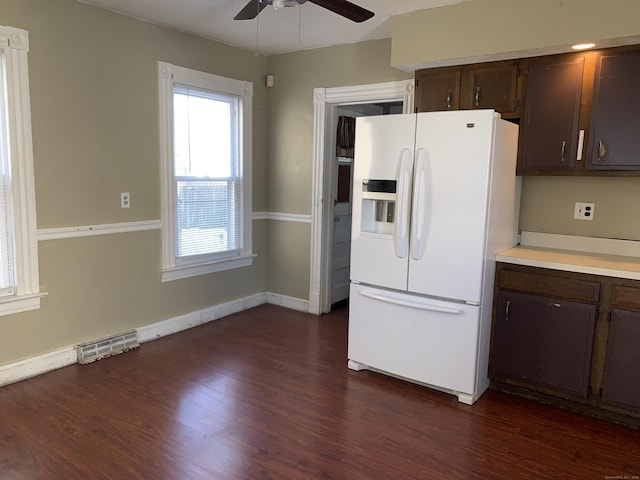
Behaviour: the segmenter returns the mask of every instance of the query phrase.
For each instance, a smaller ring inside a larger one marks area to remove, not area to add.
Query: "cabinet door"
[[[459,109],[459,103],[461,79],[461,70],[457,68],[438,68],[434,69],[427,69],[416,72],[416,92],[415,103],[417,112],[443,111]]]
[[[640,170],[640,137],[638,123],[640,116],[640,50],[627,51],[604,52],[597,61],[591,121],[590,143],[587,167],[592,169],[607,170]]]
[[[537,296],[500,290],[498,296],[492,346],[491,376],[498,379],[505,378],[545,387],[572,395],[583,397],[587,396],[596,310],[596,306]]]
[[[578,150],[580,102],[584,64],[584,58],[572,58],[561,57],[531,62],[528,66],[524,119],[521,128],[521,154],[520,165],[523,170],[570,170],[574,168]]]
[[[515,61],[504,61],[506,62],[488,63],[468,66],[466,78],[462,88],[461,109],[493,109],[499,112],[505,118],[519,118],[518,88],[519,62]]]
[[[602,402],[628,409],[640,410],[640,347],[640,312],[633,312],[613,308],[610,323],[605,366],[605,371],[602,390]]]

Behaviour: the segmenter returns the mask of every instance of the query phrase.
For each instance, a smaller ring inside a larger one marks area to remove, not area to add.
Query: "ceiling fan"
[[[308,0],[308,1],[333,12],[357,23],[363,22],[374,16],[374,13],[346,0]],[[307,0],[249,0],[245,6],[234,18],[234,20],[247,20],[256,18],[259,13],[268,5],[272,5],[276,9],[295,6],[304,4]]]

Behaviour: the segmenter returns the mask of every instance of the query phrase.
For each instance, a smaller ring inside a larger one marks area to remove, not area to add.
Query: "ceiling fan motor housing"
[[[273,8],[277,10],[284,7],[298,7],[296,6],[301,5],[307,0],[271,0],[271,5],[273,5]]]
[[[259,13],[269,5],[276,9],[301,5],[308,1],[333,12],[355,22],[359,23],[367,20],[374,16],[374,13],[359,6],[347,0],[249,0],[245,6],[234,18],[234,20],[250,20],[256,18]]]
[[[288,7],[292,7],[296,6],[301,5],[307,1],[305,0],[262,0],[262,3],[271,4],[276,10],[281,8]]]

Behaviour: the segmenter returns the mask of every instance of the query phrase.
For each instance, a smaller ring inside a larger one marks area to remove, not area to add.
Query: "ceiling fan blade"
[[[327,9],[335,13],[353,21],[359,23],[366,21],[374,16],[374,12],[372,12],[346,0],[308,0],[310,2]]]
[[[257,16],[267,5],[259,0],[250,0],[245,6],[234,18],[234,20],[248,20],[256,18]]]

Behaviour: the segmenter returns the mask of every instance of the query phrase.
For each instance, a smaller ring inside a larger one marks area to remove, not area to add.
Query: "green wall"
[[[246,51],[109,12],[71,0],[0,0],[0,23],[28,30],[30,37],[29,63],[38,228],[65,227],[160,219],[157,60],[254,83],[253,210],[266,211],[266,88],[264,82],[266,59]],[[39,242],[41,290],[48,293],[39,310],[0,317],[0,365],[107,335],[146,325],[266,290],[266,221],[254,221],[253,247],[258,256],[251,267],[170,282],[161,283],[161,243],[159,230]],[[131,192],[131,209],[120,209],[120,192]]]
[[[269,120],[268,125],[269,148],[268,199],[269,211],[310,215],[311,211],[314,100],[313,95],[314,88],[347,86],[401,80],[412,78],[413,74],[391,68],[389,64],[391,40],[386,39],[271,56],[268,59],[268,73],[275,75],[275,86],[269,90],[268,101]],[[307,299],[309,293],[310,225],[284,221],[271,221],[268,227],[268,246],[267,291]]]
[[[473,58],[496,55],[514,58],[514,53],[524,51],[544,53],[577,43],[606,41],[627,37],[636,37],[640,35],[640,3],[636,0],[473,0],[452,5],[396,16],[392,22],[393,39],[391,64],[400,68],[418,68],[435,65],[468,63]]]

